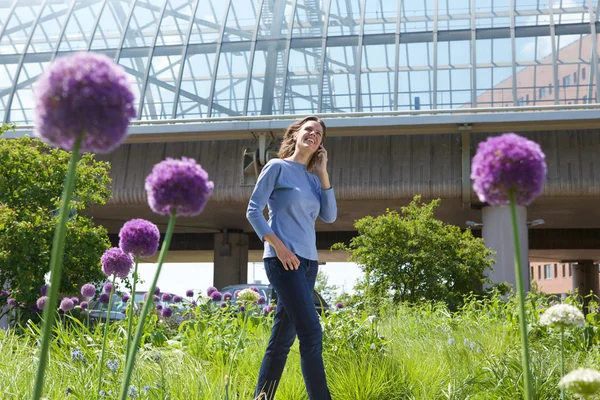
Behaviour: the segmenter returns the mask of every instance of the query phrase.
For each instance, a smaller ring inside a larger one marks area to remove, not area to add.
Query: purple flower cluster
[[[546,178],[547,168],[544,155],[539,144],[513,133],[507,133],[502,135],[490,138],[479,144],[477,152],[472,161],[471,179],[473,180],[473,188],[481,201],[493,205],[509,205],[509,191],[514,191],[516,205],[529,205],[535,198],[541,194]]]
[[[72,297],[71,298],[71,299],[74,304],[74,305],[78,305],[79,303],[79,298],[74,296]]]
[[[173,311],[170,307],[166,307],[162,309],[161,315],[166,318],[171,317],[173,312]]]
[[[208,287],[206,292],[208,297],[210,297],[212,293],[217,291],[217,288],[213,286],[209,286],[211,287]]]
[[[123,278],[127,277],[133,265],[133,260],[130,255],[126,254],[119,248],[114,247],[107,250],[101,257],[102,269],[107,276],[115,275],[116,277]]]
[[[173,302],[176,303],[181,303],[183,299],[182,298],[181,296],[175,295],[173,298]]]
[[[156,307],[157,310],[160,311],[164,308],[163,307],[161,304],[157,304]]]
[[[3,290],[1,291],[0,292],[0,297],[8,297],[10,294],[11,293],[7,290]]]
[[[110,282],[108,282],[104,284],[103,291],[110,294],[113,289],[113,284]]]
[[[88,307],[88,303],[87,301],[83,301],[80,303],[80,307],[82,311],[85,311]]]
[[[342,302],[337,302],[336,304],[336,308],[338,309],[342,309],[344,306]]]
[[[155,295],[159,295],[160,293],[160,289],[157,285],[154,290],[154,293]]]
[[[222,299],[222,295],[219,291],[215,291],[210,294],[210,296],[211,300],[217,302],[221,301]]]
[[[223,295],[223,299],[226,301],[228,301],[232,299],[232,294],[229,292],[225,292]]]
[[[37,299],[36,304],[37,308],[40,310],[44,310],[48,301],[48,296],[46,296],[44,295]]]
[[[87,298],[91,298],[95,296],[96,290],[95,286],[91,284],[84,284],[81,289],[81,294],[82,296]]]
[[[124,252],[133,255],[131,256],[149,257],[155,254],[158,250],[160,235],[158,227],[151,222],[143,219],[133,219],[124,224],[119,233],[119,246]]]
[[[275,310],[275,307],[271,305],[269,305],[265,307],[264,306],[263,311],[264,315],[268,315],[273,311]]]
[[[42,296],[46,296],[47,294],[48,285],[45,284],[40,287],[40,295]]]
[[[17,304],[17,302],[15,298],[9,298],[7,301],[8,306],[13,307],[15,307]]]
[[[108,153],[117,147],[125,138],[130,120],[136,116],[134,105],[134,96],[123,68],[114,63],[109,57],[98,53],[84,52],[58,58],[38,79],[35,92],[36,102],[34,117],[34,135],[57,147],[72,151],[75,140],[83,134],[81,152]]]
[[[99,302],[103,304],[107,304],[109,303],[110,297],[108,293],[101,293],[99,297]]]
[[[152,171],[146,178],[145,185],[149,206],[156,213],[162,215],[169,215],[175,209],[178,216],[194,216],[201,213],[211,194],[214,186],[213,182],[208,180],[208,173],[193,159],[182,156],[182,160],[169,158],[155,165]]]
[[[171,301],[171,294],[167,293],[163,293],[161,298],[163,302],[167,302]]]
[[[227,308],[228,306],[229,305],[225,302],[221,302],[220,305],[221,308]]]
[[[190,289],[189,288],[186,292],[186,297],[190,297],[190,298],[194,296],[194,291]]]
[[[155,302],[155,303],[160,301],[160,299],[158,295],[153,295],[153,302]]]
[[[122,297],[122,301],[123,303],[127,303],[130,299],[131,298],[128,294],[124,294]]]
[[[266,300],[267,299],[263,296],[260,296],[257,301],[257,304],[261,305],[265,304]]]
[[[74,306],[75,306],[73,302],[70,298],[65,297],[62,300],[59,307],[63,312],[67,312],[73,310]]]

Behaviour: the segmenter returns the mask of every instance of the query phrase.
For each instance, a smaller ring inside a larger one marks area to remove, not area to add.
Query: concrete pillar
[[[486,246],[496,252],[494,258],[495,262],[493,271],[489,271],[487,275],[493,283],[506,282],[512,285],[516,293],[516,284],[513,231],[509,206],[487,206],[482,209],[482,236]],[[528,291],[530,287],[528,247],[528,231],[526,222],[527,214],[526,207],[522,206],[517,206],[516,211],[521,253],[522,273],[524,290]]]
[[[247,283],[248,255],[249,243],[247,234],[239,233],[223,232],[214,235],[214,285],[219,291],[222,287],[233,284]]]
[[[587,311],[587,306],[590,299],[584,297],[589,295],[591,290],[595,296],[600,296],[599,279],[599,272],[598,265],[594,264],[593,260],[579,260],[574,264],[572,266],[572,287],[573,291],[577,290],[578,293],[582,298],[584,305],[584,311]]]

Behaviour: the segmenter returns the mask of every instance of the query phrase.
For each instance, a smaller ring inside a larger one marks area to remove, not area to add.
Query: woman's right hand
[[[278,259],[282,262],[284,269],[289,270],[296,270],[299,268],[300,262],[296,255],[291,251],[283,244],[279,248],[275,248]]]

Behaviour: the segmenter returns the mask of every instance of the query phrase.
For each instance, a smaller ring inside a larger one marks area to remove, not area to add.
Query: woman
[[[329,223],[334,222],[337,215],[336,201],[327,171],[327,152],[323,146],[326,130],[325,124],[318,117],[310,116],[289,126],[284,136],[279,152],[279,159],[273,159],[265,165],[258,179],[247,209],[247,217],[259,237],[265,242],[264,263],[267,277],[279,296],[272,332],[259,374],[255,397],[270,400],[274,398],[290,348],[297,334],[299,339],[302,371],[309,399],[314,400],[327,400],[331,398],[327,385],[322,357],[322,333],[312,296],[318,269],[318,259],[314,224],[317,217]],[[269,222],[264,218],[263,211],[267,203],[269,207]]]

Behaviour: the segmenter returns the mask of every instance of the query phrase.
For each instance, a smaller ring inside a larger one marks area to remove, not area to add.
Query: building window
[[[532,266],[530,266],[530,279],[533,279],[531,280],[535,279],[534,272],[534,267]],[[600,265],[599,263],[599,267],[600,269]]]
[[[586,79],[586,69],[585,67],[581,69],[581,79],[585,81]]]
[[[525,102],[524,98],[522,97],[521,96],[518,100],[518,106],[524,106]]]
[[[569,264],[569,277],[573,276],[572,275],[572,268],[573,264],[571,264],[573,263]]]
[[[554,264],[554,278],[557,278],[558,276],[558,271],[557,264]]]
[[[565,264],[563,264],[562,267],[562,276],[563,278],[566,277],[566,271]]]
[[[542,279],[541,272],[541,265],[538,265],[538,279],[540,280]]]
[[[552,270],[552,266],[551,264],[547,264],[545,265],[544,266],[544,279],[548,280],[551,279],[551,275],[552,273],[551,268]]]
[[[529,98],[529,94],[527,94],[526,97],[526,104],[529,104],[530,99]]]
[[[547,88],[543,87],[539,89],[539,97],[540,99],[546,96],[546,89]]]
[[[585,105],[588,101],[587,95],[584,95],[583,98],[583,102]]]
[[[573,75],[573,80],[574,84],[577,84],[578,83],[578,79],[577,79],[578,77],[577,72],[574,72]]]
[[[563,86],[565,87],[570,86],[570,80],[571,76],[570,75],[566,75],[568,76],[563,77]]]

